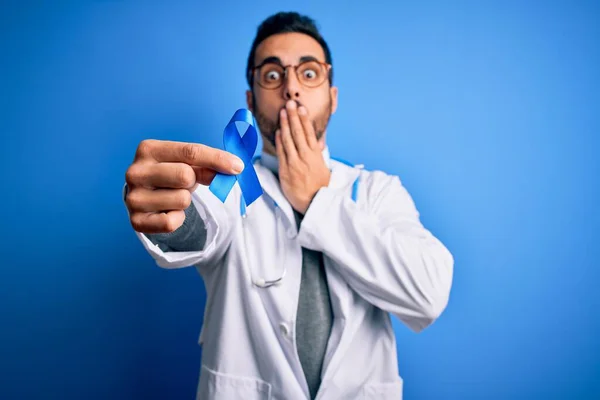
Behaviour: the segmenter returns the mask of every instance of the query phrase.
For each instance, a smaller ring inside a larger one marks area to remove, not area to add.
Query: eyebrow
[[[263,61],[257,65],[257,67],[268,63],[274,63],[283,66],[283,64],[280,58],[276,56],[271,56],[266,58]],[[312,56],[302,56],[299,61],[299,63],[301,63],[309,61],[315,61],[320,62],[316,57]]]

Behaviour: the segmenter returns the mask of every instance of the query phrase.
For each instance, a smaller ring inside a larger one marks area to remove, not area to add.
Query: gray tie
[[[309,388],[311,399],[315,397],[321,382],[322,365],[331,329],[333,316],[322,253],[303,248],[301,282],[296,321],[296,334],[297,350]],[[299,213],[295,212],[296,222],[300,225],[302,217]]]

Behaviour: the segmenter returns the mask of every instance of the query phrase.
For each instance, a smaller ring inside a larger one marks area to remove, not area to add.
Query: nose
[[[288,68],[287,73],[285,77],[283,88],[283,95],[285,100],[298,100],[300,96],[300,91],[301,87],[300,83],[297,78],[297,77],[293,68]]]

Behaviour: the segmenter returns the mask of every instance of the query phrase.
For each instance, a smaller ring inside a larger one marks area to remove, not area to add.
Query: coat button
[[[281,323],[280,326],[280,330],[283,335],[287,337],[289,336],[290,330],[286,324],[285,323]]]

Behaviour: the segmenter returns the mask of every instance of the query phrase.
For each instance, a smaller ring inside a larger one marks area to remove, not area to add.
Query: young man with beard
[[[197,397],[204,399],[401,399],[403,384],[398,372],[395,338],[390,319],[390,312],[417,333],[436,320],[447,305],[453,274],[453,258],[445,246],[423,227],[411,198],[397,176],[356,168],[331,159],[326,142],[328,120],[337,108],[338,92],[334,85],[330,50],[310,18],[294,13],[278,13],[260,24],[248,58],[247,73],[248,82],[247,103],[256,119],[263,141],[262,157],[252,165],[240,165],[240,159],[227,152],[197,144],[150,140],[142,142],[126,175],[127,186],[126,201],[132,225],[145,248],[162,268],[196,267],[206,283],[207,299],[201,340],[203,350]],[[245,209],[239,186],[235,185],[223,203],[207,188],[217,173],[239,174],[243,168],[254,168],[264,194]]]

